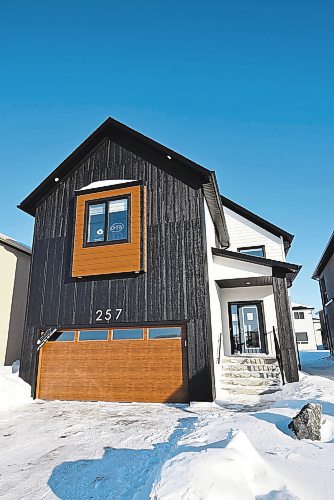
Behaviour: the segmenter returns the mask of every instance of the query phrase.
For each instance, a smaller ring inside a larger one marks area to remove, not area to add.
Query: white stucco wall
[[[221,364],[217,363],[219,340],[221,335],[222,327],[220,297],[220,290],[215,281],[216,280],[215,273],[214,258],[212,254],[212,247],[216,247],[216,238],[214,225],[206,202],[205,200],[205,219],[206,229],[207,251],[208,272],[209,284],[210,306],[213,351],[216,391],[219,391],[221,374]],[[223,345],[221,348],[221,355],[223,355]]]
[[[314,327],[315,337],[316,343],[318,347],[323,345],[322,337],[321,332],[321,326],[320,319],[318,318],[313,318],[313,323]]]
[[[265,245],[265,258],[282,261],[285,261],[285,257],[284,246],[282,237],[278,237],[272,234],[229,209],[224,207],[225,218],[230,239],[230,245],[229,250],[233,251],[237,251],[238,248]]]
[[[312,315],[313,309],[303,308],[305,309],[292,310],[292,315],[294,326],[295,333],[302,332],[306,332],[308,337],[308,343],[303,343],[297,342],[299,351],[308,350],[317,350],[317,344],[314,327],[313,319]],[[304,319],[297,319],[293,316],[295,312],[304,312]]]
[[[265,330],[268,334],[267,339],[269,355],[275,355],[272,332],[274,326],[277,331],[276,311],[272,286],[268,285],[269,286],[253,287],[227,288],[220,290],[222,307],[222,323],[224,335],[224,341],[225,355],[231,355],[228,304],[229,302],[248,301],[253,301],[258,300],[263,301],[264,317],[264,324]]]

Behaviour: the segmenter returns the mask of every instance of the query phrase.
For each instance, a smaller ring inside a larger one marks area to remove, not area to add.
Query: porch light
[[[58,182],[60,180],[58,179],[60,178],[56,177],[54,178],[55,182]]]
[[[251,285],[251,282],[246,282],[246,285]]]
[[[172,159],[170,155],[167,155],[167,159],[171,160]]]

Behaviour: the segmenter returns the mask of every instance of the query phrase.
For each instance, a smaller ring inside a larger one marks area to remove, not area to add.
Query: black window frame
[[[296,336],[296,340],[298,344],[307,344],[309,342],[308,333],[309,332],[296,332],[295,334]],[[300,340],[299,341],[297,336],[301,334],[305,334],[306,338],[307,339]]]
[[[294,311],[294,319],[305,319],[305,315],[304,311]]]
[[[261,249],[263,253],[264,254],[260,257],[262,258],[266,258],[265,247],[265,245],[255,245],[253,246],[241,247],[237,248],[237,252],[242,254],[246,254],[248,253],[244,251],[251,250],[256,250]],[[248,255],[252,255],[250,254],[248,254]],[[260,256],[255,256],[258,257]]]
[[[121,195],[113,196],[97,199],[91,200],[87,200],[85,203],[84,228],[83,243],[83,247],[92,247],[109,245],[129,243],[131,242],[131,194],[125,194]],[[104,237],[107,238],[108,230],[108,222],[109,212],[108,210],[109,202],[117,200],[122,199],[127,199],[127,238],[119,240],[108,241],[106,238],[104,241],[88,242],[89,220],[89,207],[94,205],[105,204],[105,214],[104,233]]]

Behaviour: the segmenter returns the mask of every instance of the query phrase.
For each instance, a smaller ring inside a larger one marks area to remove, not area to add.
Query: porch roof
[[[288,286],[290,286],[300,270],[302,266],[285,262],[250,255],[237,252],[233,252],[228,250],[215,248],[213,246],[212,250],[212,254],[216,256],[248,263],[271,268],[271,275],[240,277],[216,280],[217,284],[222,288],[233,287],[258,286],[263,286],[272,284],[272,276],[286,277],[288,282]]]

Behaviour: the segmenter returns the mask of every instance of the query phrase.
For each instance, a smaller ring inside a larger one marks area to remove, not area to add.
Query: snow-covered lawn
[[[302,500],[329,500],[333,498],[334,478],[334,381],[321,377],[305,375],[299,383],[287,385],[274,401],[259,404],[255,399],[249,398],[248,407],[227,405],[182,405],[50,402],[35,401],[0,413],[0,498],[9,500],[57,498],[65,500],[108,499],[172,499],[285,500],[298,498]],[[322,442],[297,441],[287,427],[291,418],[308,401],[319,401],[323,407]]]
[[[330,352],[327,350],[316,350],[312,351],[304,351],[300,352],[301,369],[307,373],[314,375],[323,376],[334,380],[334,358],[330,356]]]

